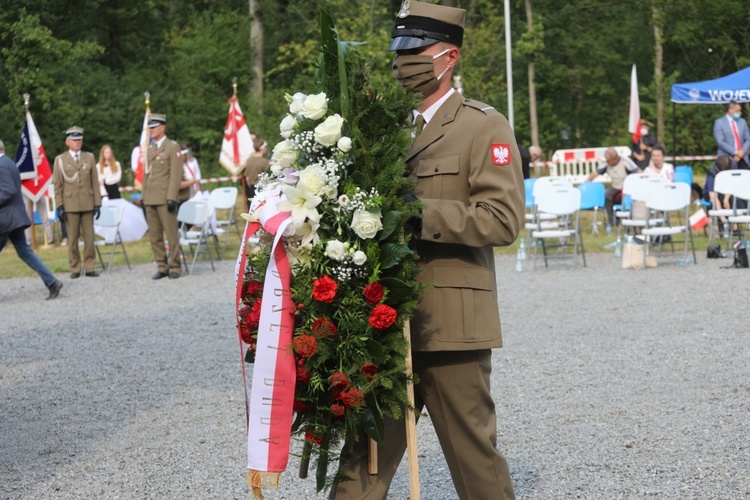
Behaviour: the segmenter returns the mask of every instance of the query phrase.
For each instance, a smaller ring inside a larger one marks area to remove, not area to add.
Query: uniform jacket
[[[180,154],[181,149],[175,141],[165,138],[159,148],[154,141],[149,146],[147,152],[147,168],[144,175],[142,192],[144,205],[165,205],[168,200],[179,201],[179,186],[183,176],[183,159]]]
[[[737,151],[735,137],[727,115],[725,115],[720,118],[716,119],[714,123],[714,136],[718,145],[717,155],[727,155],[733,158],[736,151]],[[747,154],[750,149],[750,130],[746,121],[742,118],[735,120],[742,145],[742,150],[746,153],[744,157],[746,163],[750,164],[750,156]]]
[[[493,247],[509,245],[515,241],[523,222],[525,202],[520,154],[512,131],[505,117],[493,108],[482,103],[464,98],[457,91],[446,100],[415,141],[406,161],[417,181],[417,197],[428,206],[423,210],[422,230],[416,245],[424,271],[419,281],[433,284],[425,290],[419,309],[412,322],[412,348],[417,351],[464,350],[493,348],[502,346]]]
[[[101,206],[101,197],[95,158],[92,153],[81,151],[77,163],[70,153],[66,152],[56,157],[54,163],[54,186],[56,203],[58,208],[62,206],[65,211],[72,213],[93,211],[95,207]]]
[[[15,162],[5,155],[1,153],[0,158],[0,234],[6,234],[18,228],[25,228],[30,226],[30,221],[26,211],[25,204],[21,191],[21,183],[20,174]]]

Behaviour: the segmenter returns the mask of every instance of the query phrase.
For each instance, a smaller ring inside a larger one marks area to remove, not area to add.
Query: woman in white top
[[[644,173],[654,175],[665,178],[672,182],[674,181],[674,169],[673,165],[664,161],[665,157],[664,147],[658,144],[652,148],[652,155],[650,164],[644,171]]]
[[[105,144],[101,149],[97,165],[99,176],[100,192],[102,196],[111,199],[117,199],[121,198],[119,190],[119,185],[122,175],[122,171],[120,163],[116,160],[111,147]]]

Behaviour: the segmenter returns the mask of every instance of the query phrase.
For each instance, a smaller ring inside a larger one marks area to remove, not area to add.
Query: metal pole
[[[512,74],[512,59],[511,42],[510,19],[510,11],[509,0],[504,0],[505,39],[506,45],[506,72],[508,92],[508,118],[511,128],[514,129],[513,89]]]

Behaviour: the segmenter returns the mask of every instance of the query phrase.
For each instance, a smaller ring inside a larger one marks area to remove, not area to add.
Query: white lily
[[[280,211],[291,211],[293,223],[296,228],[300,228],[307,219],[315,223],[319,222],[320,216],[315,208],[322,202],[322,198],[311,193],[304,183],[299,183],[296,187],[288,185],[282,185],[281,190],[286,197],[277,203],[277,209]]]

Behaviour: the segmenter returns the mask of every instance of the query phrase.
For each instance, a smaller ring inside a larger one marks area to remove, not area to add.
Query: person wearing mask
[[[643,119],[640,130],[641,134],[639,141],[637,143],[632,141],[630,146],[631,152],[631,160],[637,165],[640,170],[644,170],[649,165],[653,148],[656,144],[656,139],[650,132],[651,123]]]
[[[393,74],[407,91],[419,94],[421,101],[411,115],[418,134],[404,161],[417,180],[416,196],[425,206],[421,218],[414,225],[415,245],[423,271],[419,281],[435,283],[424,292],[419,309],[411,321],[411,335],[417,415],[425,406],[437,433],[458,498],[507,500],[515,497],[507,462],[497,447],[497,418],[490,383],[492,349],[502,346],[493,247],[512,245],[521,229],[524,217],[524,189],[519,150],[508,120],[491,106],[462,96],[451,85],[453,71],[460,59],[466,10],[418,1],[404,1],[395,23],[390,50],[395,52]],[[344,443],[339,472],[352,480],[342,479],[332,486],[332,499],[384,499],[406,447],[404,422],[386,421],[383,446],[378,448],[378,475],[367,474],[367,439]]]
[[[748,153],[750,150],[750,130],[746,121],[741,116],[741,105],[736,102],[732,101],[726,104],[726,114],[722,117],[715,120],[713,130],[714,136],[718,146],[717,156],[724,155],[730,156],[739,169],[750,169],[750,157]]]
[[[104,145],[100,151],[99,160],[97,164],[97,168],[99,177],[100,191],[101,196],[111,200],[121,198],[119,187],[122,175],[122,169],[120,163],[115,158],[112,148],[108,145]]]
[[[95,157],[92,153],[81,151],[84,129],[74,126],[65,131],[68,151],[56,157],[54,163],[54,180],[55,198],[60,219],[65,221],[69,240],[68,249],[71,278],[76,279],[84,272],[86,277],[98,277],[99,273],[95,270],[96,258],[94,243],[94,219],[98,218],[101,205],[101,197]],[[80,234],[84,242],[84,253],[82,266],[78,242]]]
[[[33,251],[26,241],[24,230],[32,224],[26,212],[24,200],[21,193],[21,184],[20,173],[14,161],[5,155],[4,141],[0,141],[0,251],[1,253],[8,241],[12,243],[19,257],[32,269],[37,272],[49,291],[48,300],[57,298],[64,284],[57,279]]]

